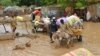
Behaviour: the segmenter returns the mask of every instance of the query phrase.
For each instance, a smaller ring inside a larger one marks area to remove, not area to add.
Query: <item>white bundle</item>
[[[86,16],[87,21],[90,20],[91,16],[90,12],[88,10]]]
[[[43,22],[46,24],[50,24],[50,18],[46,17],[47,18],[43,18]]]

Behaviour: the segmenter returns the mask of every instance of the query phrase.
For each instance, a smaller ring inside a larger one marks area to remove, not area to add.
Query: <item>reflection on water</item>
[[[39,38],[35,39],[32,39],[31,44],[32,42],[32,46],[28,48],[27,48],[24,50],[12,50],[14,46],[14,44],[20,41],[28,41],[26,40],[30,38],[23,38],[25,37],[20,38],[16,38],[16,40],[10,40],[4,41],[0,41],[0,56],[60,56],[77,48],[83,47],[87,49],[93,53],[94,55],[99,56],[100,56],[100,50],[99,52],[100,48],[99,49],[100,45],[99,42],[100,44],[100,37],[99,39],[100,33],[100,29],[99,31],[100,27],[100,23],[95,23],[87,22],[83,25],[85,26],[84,29],[85,27],[83,34],[83,43],[75,43],[74,47],[69,48],[71,49],[63,48],[54,48],[54,46],[50,43],[49,42],[49,37],[47,35],[39,34]]]

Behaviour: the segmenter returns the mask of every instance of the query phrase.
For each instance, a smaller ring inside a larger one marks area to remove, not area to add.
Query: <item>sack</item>
[[[75,35],[79,35],[82,34],[82,29],[72,29],[72,30]]]
[[[16,19],[18,21],[24,21],[24,18],[20,16],[17,16]]]

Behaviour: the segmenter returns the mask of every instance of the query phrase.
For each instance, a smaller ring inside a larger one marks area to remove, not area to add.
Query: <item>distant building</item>
[[[99,3],[92,5],[88,6],[87,10],[90,11],[90,12],[92,16],[97,16],[95,15],[100,16],[100,3]]]

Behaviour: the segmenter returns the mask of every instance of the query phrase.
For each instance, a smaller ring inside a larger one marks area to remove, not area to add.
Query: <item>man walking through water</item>
[[[52,21],[51,19],[51,24],[49,26],[50,32],[49,32],[51,43],[53,43],[53,41],[52,37],[53,33],[55,33],[57,30],[57,26],[55,17],[53,17]]]

